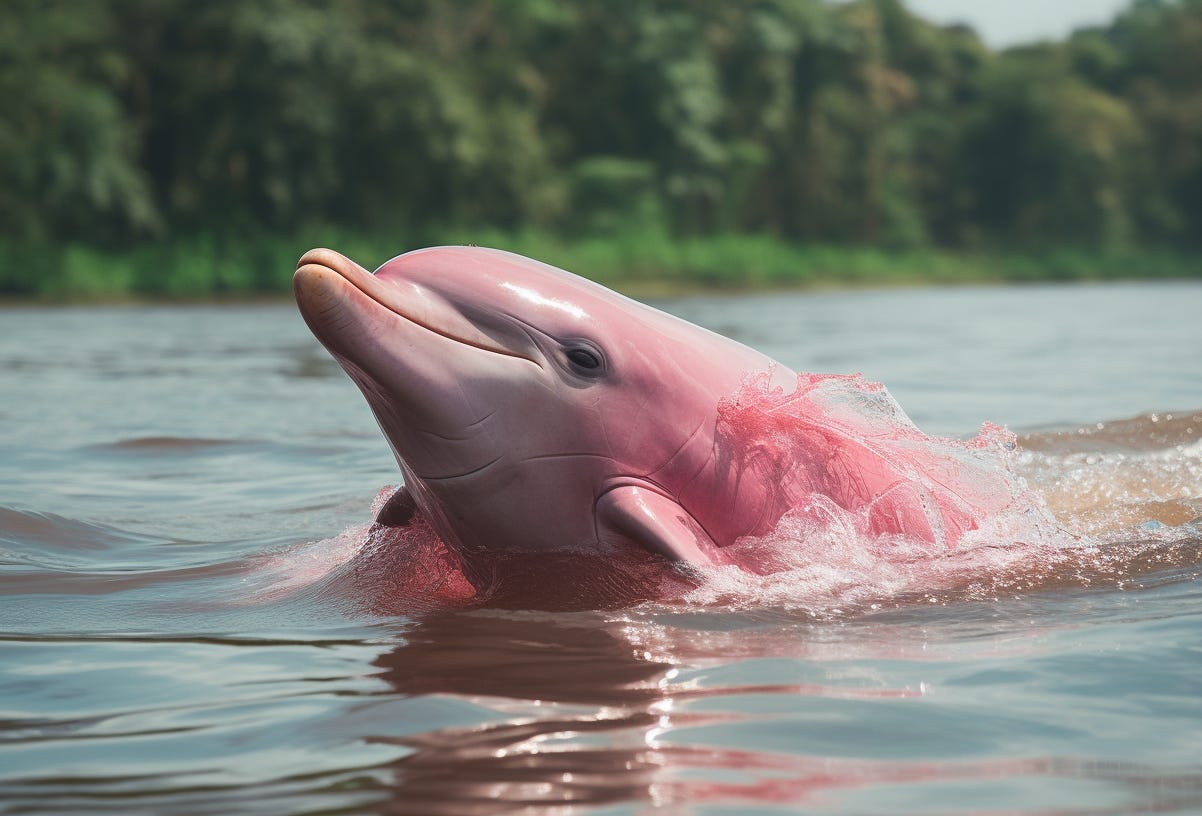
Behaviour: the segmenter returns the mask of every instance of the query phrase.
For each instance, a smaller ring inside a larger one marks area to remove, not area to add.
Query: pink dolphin
[[[470,247],[437,247],[398,255],[372,274],[338,252],[318,248],[302,256],[294,280],[297,302],[307,324],[364,393],[398,460],[406,484],[377,516],[381,524],[400,524],[418,510],[442,538],[460,552],[526,554],[578,551],[595,555],[633,546],[702,567],[735,563],[727,548],[742,536],[768,534],[788,510],[816,512],[814,495],[862,513],[874,533],[911,532],[952,545],[962,530],[975,526],[977,509],[954,490],[958,464],[927,452],[924,436],[901,415],[889,450],[876,423],[809,415],[842,408],[821,403],[828,389],[851,378],[803,378],[757,351],[553,267],[504,251]],[[777,401],[793,401],[805,412],[782,433],[759,420],[744,422],[768,430],[737,451],[720,438],[731,422],[733,397],[752,378]],[[937,472],[936,496],[911,478],[922,468]],[[789,474],[782,467],[781,440],[805,449],[788,454]]]
[[[637,545],[673,558],[707,566],[726,563],[720,548],[744,534],[766,531],[773,524],[763,485],[732,477],[714,455],[716,404],[735,390],[748,372],[770,369],[773,361],[756,351],[558,269],[514,254],[476,247],[439,247],[406,253],[386,263],[373,275],[337,252],[313,249],[302,258],[294,280],[298,305],[310,328],[361,388],[396,455],[406,485],[380,517],[412,501],[444,539],[464,548],[500,551],[555,551]],[[796,375],[777,365],[781,384],[791,387]]]

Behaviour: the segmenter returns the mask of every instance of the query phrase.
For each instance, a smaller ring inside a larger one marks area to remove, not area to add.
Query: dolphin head
[[[319,248],[303,256],[293,279],[297,302],[307,324],[363,392],[393,450],[404,476],[406,495],[445,539],[469,550],[545,552],[574,548],[603,548],[629,540],[676,558],[698,559],[692,538],[709,553],[739,531],[710,488],[698,487],[711,477],[716,406],[749,372],[772,367],[772,361],[757,352],[554,267],[509,252],[473,247],[438,247],[410,252],[389,260],[373,274],[339,253]],[[685,494],[703,496],[718,507],[686,508]],[[644,529],[649,517],[668,528]]]

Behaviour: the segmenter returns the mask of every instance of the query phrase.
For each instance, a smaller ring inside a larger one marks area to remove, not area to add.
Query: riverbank
[[[883,285],[1202,278],[1202,257],[1148,249],[1093,251],[1067,249],[1036,253],[974,253],[932,249],[893,251],[876,248],[791,244],[766,236],[738,235],[674,238],[658,233],[572,240],[536,232],[452,231],[420,236],[382,237],[325,229],[294,237],[269,236],[240,241],[209,236],[155,242],[125,250],[106,250],[84,245],[49,246],[0,244],[0,298],[48,301],[108,301],[130,299],[191,299],[268,297],[288,293],[296,259],[309,247],[322,245],[336,248],[370,268],[407,249],[439,243],[471,243],[505,249],[546,261],[625,292],[648,295],[686,291]]]

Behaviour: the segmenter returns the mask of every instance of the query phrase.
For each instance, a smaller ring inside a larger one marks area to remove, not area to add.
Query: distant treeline
[[[968,27],[939,27],[912,15],[899,0],[576,0],[4,0],[0,15],[0,240],[11,247],[78,245],[121,251],[154,242],[236,240],[262,231],[285,236],[323,228],[409,235],[479,226],[581,239],[651,231],[680,238],[739,233],[805,243],[914,251],[933,247],[978,253],[1073,248],[1104,252],[1142,246],[1186,254],[1202,246],[1202,0],[1137,0],[1108,27],[1079,31],[1067,40],[994,53]]]

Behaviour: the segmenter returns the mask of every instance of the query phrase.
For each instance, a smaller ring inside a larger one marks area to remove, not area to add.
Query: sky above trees
[[[908,5],[916,14],[933,22],[946,23],[967,23],[973,27],[987,44],[993,47],[1005,47],[1049,39],[1063,39],[1078,28],[1107,25],[1127,4],[1126,0],[1005,0],[999,3],[988,0],[910,0]]]

